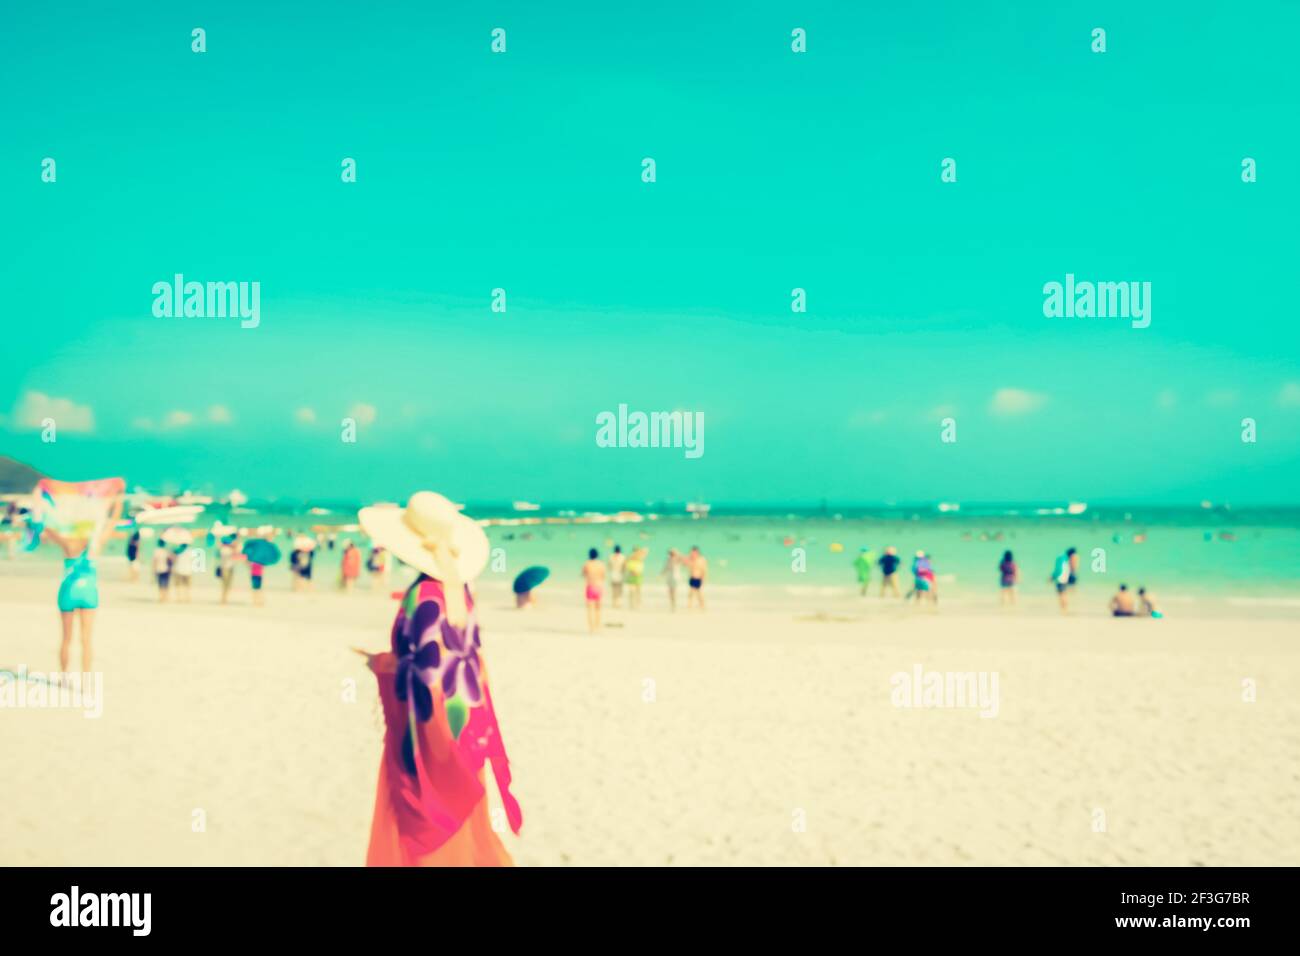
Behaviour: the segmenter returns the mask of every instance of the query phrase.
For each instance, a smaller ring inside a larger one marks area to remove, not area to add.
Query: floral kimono
[[[467,620],[464,629],[454,627],[446,617],[443,583],[423,575],[407,592],[393,626],[391,653],[374,655],[369,663],[378,680],[386,729],[367,859],[367,866],[472,866],[513,865],[490,820],[482,766],[489,757],[508,825],[518,834],[522,820],[519,804],[508,790],[511,778],[480,653],[480,637],[472,599],[466,587]]]

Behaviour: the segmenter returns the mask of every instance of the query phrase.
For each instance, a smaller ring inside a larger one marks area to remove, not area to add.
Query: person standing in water
[[[1006,549],[999,565],[1001,592],[1001,604],[1006,605],[1014,605],[1016,601],[1016,587],[1018,576],[1018,570],[1011,551]]]
[[[1078,561],[1076,548],[1070,547],[1055,560],[1051,579],[1057,591],[1059,605],[1062,613],[1068,613],[1069,607],[1069,590],[1074,587],[1077,582],[1077,575]]]
[[[628,609],[635,610],[640,608],[645,569],[645,560],[649,550],[643,547],[639,547],[634,550],[625,563],[625,579],[628,591]]]
[[[606,566],[600,561],[597,549],[593,548],[589,550],[589,557],[581,570],[585,583],[585,601],[589,634],[599,631],[602,594],[606,573]]]
[[[689,575],[688,607],[697,606],[700,611],[706,610],[702,589],[708,574],[708,561],[702,554],[698,546],[693,546],[686,559]]]
[[[678,590],[684,579],[685,559],[675,548],[669,548],[666,562],[661,572],[665,580],[669,596],[670,610],[676,612],[676,597]]]
[[[611,606],[616,609],[620,606],[624,584],[626,557],[621,550],[621,546],[615,544],[609,560],[609,578],[611,589]]]
[[[121,515],[123,499],[119,493],[112,499],[107,517],[96,531],[62,531],[52,527],[43,527],[40,533],[58,545],[64,554],[64,577],[58,590],[57,605],[61,617],[62,636],[59,656],[61,672],[69,672],[71,648],[76,623],[80,621],[80,634],[82,673],[91,673],[93,659],[92,632],[99,600],[95,559],[102,550]]]

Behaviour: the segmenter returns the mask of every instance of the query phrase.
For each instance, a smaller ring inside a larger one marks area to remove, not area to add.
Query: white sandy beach
[[[557,580],[543,588],[544,607],[517,613],[500,585],[481,589],[485,652],[525,822],[521,837],[504,839],[520,865],[695,864],[1295,865],[1300,862],[1300,610],[1283,606],[1153,621],[1104,619],[1101,593],[1090,593],[1078,616],[1061,619],[1047,594],[1030,594],[1014,615],[969,607],[919,613],[877,600],[810,599],[753,612],[725,599],[705,614],[668,614],[654,592],[644,613],[606,615],[610,625],[595,637],[584,634],[579,587]],[[192,605],[158,605],[150,583],[125,584],[122,562],[103,562],[95,666],[104,673],[103,717],[52,709],[0,709],[0,748],[6,759],[0,865],[359,865],[364,859],[382,736],[375,683],[351,647],[385,649],[395,602],[366,593],[344,596],[322,581],[315,595],[293,595],[275,578],[266,608],[251,608],[246,582],[223,609],[209,580],[198,581]],[[0,561],[0,668],[57,669],[56,567]],[[973,709],[908,709],[892,706],[890,676],[919,664],[927,671],[997,672],[998,715],[986,720]],[[1257,681],[1257,702],[1243,702],[1242,680]],[[191,829],[196,808],[207,816],[204,833]],[[348,681],[356,681],[356,702],[344,699]]]

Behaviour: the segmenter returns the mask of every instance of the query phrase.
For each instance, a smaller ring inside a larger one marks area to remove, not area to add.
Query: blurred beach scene
[[[151,0],[61,23],[21,2],[2,14],[0,85],[13,90],[0,134],[0,290],[0,748],[15,771],[0,804],[0,865],[889,865],[1300,865],[1300,332],[1291,291],[1300,190],[1294,4],[1194,17],[1170,3],[891,7],[811,2],[566,11],[511,1],[486,12],[415,3],[299,12],[239,3],[192,11]]]

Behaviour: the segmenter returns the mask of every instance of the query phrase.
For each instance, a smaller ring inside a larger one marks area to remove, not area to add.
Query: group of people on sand
[[[585,583],[585,600],[589,632],[596,632],[600,627],[600,618],[606,581],[610,585],[612,607],[621,608],[625,588],[627,592],[627,605],[630,610],[640,609],[648,548],[641,546],[628,555],[616,543],[607,562],[602,560],[598,549],[591,548],[581,573]],[[670,610],[676,611],[679,588],[687,584],[687,608],[705,609],[703,587],[708,575],[708,562],[697,545],[684,555],[675,548],[669,548],[661,573],[668,595]]]
[[[191,544],[170,544],[159,537],[150,564],[158,590],[160,604],[174,599],[178,603],[189,603],[192,577],[204,571],[206,551]],[[220,584],[220,603],[227,604],[241,565],[247,565],[254,605],[265,604],[263,589],[266,566],[250,559],[241,546],[240,533],[230,528],[231,532],[217,541],[217,562],[214,572]],[[317,540],[285,530],[293,542],[289,561],[292,591],[311,591]],[[363,569],[362,549],[349,538],[344,543],[340,559],[339,588],[348,592],[354,590]],[[375,590],[387,593],[390,567],[383,546],[373,544],[364,562]],[[137,527],[128,538],[126,548],[129,581],[139,580],[142,546],[142,531]],[[268,534],[250,534],[250,539],[269,538]]]
[[[878,560],[871,549],[863,546],[853,562],[862,596],[867,596],[872,568],[878,566],[881,574],[880,595],[900,596],[897,578],[902,561],[894,546],[887,547]],[[1049,581],[1054,585],[1062,613],[1068,613],[1071,594],[1078,582],[1079,556],[1076,548],[1069,547],[1055,559]],[[905,601],[915,599],[918,604],[926,602],[937,605],[937,592],[933,561],[928,551],[918,550],[912,562],[913,587],[903,596]],[[1122,584],[1108,606],[1112,615],[1118,617],[1134,616],[1163,617],[1153,595],[1144,588],[1139,588],[1136,597]],[[1002,606],[1015,605],[1019,575],[1019,569],[1011,550],[1005,550],[997,568],[1000,586],[1000,602]]]

